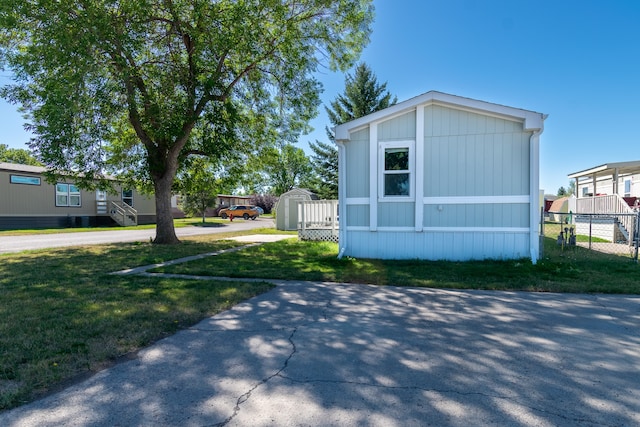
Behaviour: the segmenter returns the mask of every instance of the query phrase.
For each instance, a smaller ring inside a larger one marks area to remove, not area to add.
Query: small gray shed
[[[318,196],[314,193],[306,189],[295,188],[283,194],[280,197],[276,207],[276,228],[279,230],[297,230],[298,216],[298,201],[319,200]]]

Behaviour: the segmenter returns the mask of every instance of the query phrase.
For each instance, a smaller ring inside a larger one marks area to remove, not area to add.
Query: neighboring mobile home
[[[0,196],[2,200],[0,207],[0,229],[6,229],[108,225],[122,219],[127,225],[132,223],[145,224],[155,222],[155,203],[153,199],[140,194],[136,190],[124,189],[117,186],[117,194],[109,194],[102,191],[91,191],[81,190],[70,180],[60,180],[54,184],[47,183],[43,175],[45,168],[41,167],[0,162]]]
[[[539,256],[540,193],[539,188],[539,139],[546,115],[539,113],[432,91],[385,109],[335,127],[335,138],[339,150],[340,256],[392,259],[464,260],[529,258],[535,263]]]
[[[610,163],[597,166],[584,170],[572,173],[568,175],[569,179],[575,179],[576,196],[579,198],[590,197],[596,195],[612,195],[616,194],[623,198],[631,198],[634,200],[640,196],[640,161],[629,161],[625,162]]]

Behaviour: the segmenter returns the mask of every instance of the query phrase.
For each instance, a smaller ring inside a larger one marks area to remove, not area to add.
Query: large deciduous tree
[[[325,109],[332,125],[336,126],[391,106],[397,102],[397,98],[386,91],[387,83],[380,84],[370,67],[364,63],[360,63],[356,67],[353,75],[349,74],[346,76],[344,93],[337,96]],[[334,199],[338,197],[338,154],[335,145],[317,141],[309,145],[313,152],[312,157],[315,177],[314,189],[321,198]],[[333,144],[334,138],[332,131],[328,126],[326,130],[329,139]]]
[[[2,90],[1,96],[22,106],[34,136],[31,146],[53,175],[72,175],[85,188],[104,182],[106,171],[139,182],[146,180],[156,196],[156,243],[178,243],[172,223],[170,200],[175,176],[190,155],[222,156],[238,148],[248,151],[255,145],[276,140],[273,123],[294,133],[306,130],[309,119],[317,112],[319,84],[312,76],[322,64],[343,71],[353,64],[367,41],[373,16],[372,0],[65,0],[3,0],[0,4],[0,67],[10,67],[16,82]]]

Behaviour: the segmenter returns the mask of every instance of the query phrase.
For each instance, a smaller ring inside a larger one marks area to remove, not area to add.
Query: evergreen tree
[[[375,75],[367,64],[361,63],[356,66],[353,76],[348,74],[345,80],[345,89],[343,94],[337,96],[335,100],[330,103],[330,107],[325,108],[332,126],[336,126],[386,108],[396,103],[398,99],[387,91],[387,83],[379,84]],[[317,141],[309,145],[313,152],[312,156],[314,176],[313,189],[320,198],[327,199],[338,199],[338,154],[335,145]],[[335,137],[328,126],[326,129],[328,138],[333,143]]]

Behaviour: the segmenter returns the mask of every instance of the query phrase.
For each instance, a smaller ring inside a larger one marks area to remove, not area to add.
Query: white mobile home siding
[[[341,254],[356,257],[390,259],[430,259],[435,260],[508,259],[530,257],[536,262],[538,243],[532,212],[537,211],[538,198],[537,167],[537,140],[544,117],[537,112],[540,128],[534,139],[535,129],[525,128],[527,118],[508,116],[502,112],[510,107],[497,106],[498,113],[437,102],[425,102],[385,116],[383,111],[374,114],[369,122],[363,120],[340,145],[341,149],[341,207],[346,205],[346,217],[341,224]],[[384,166],[380,158],[389,144],[406,144],[409,148],[411,194],[404,197],[385,197],[381,176]]]

